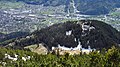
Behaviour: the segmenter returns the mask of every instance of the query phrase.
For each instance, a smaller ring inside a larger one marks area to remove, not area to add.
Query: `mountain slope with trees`
[[[18,50],[18,49],[16,50],[0,47],[0,66],[3,67],[56,67],[60,66],[65,67],[119,67],[120,65],[120,48],[117,48],[113,47],[107,51],[106,52],[103,48],[103,52],[102,50],[100,53],[96,51],[92,52],[88,55],[87,54],[73,55],[66,54],[61,56],[62,55],[57,54],[59,55],[50,54],[50,53],[46,55],[39,55],[39,54],[28,51],[22,50]],[[8,55],[13,58],[15,58],[18,60],[13,60],[9,58],[7,58],[7,54]]]
[[[44,46],[51,50],[52,46],[57,47],[59,45],[69,47],[76,47],[80,42],[81,44],[84,48],[88,48],[88,46],[91,46],[91,48],[100,49],[105,48],[109,48],[114,45],[114,46],[118,46],[118,45],[120,42],[120,33],[115,29],[111,26],[103,22],[95,20],[82,20],[78,21],[70,21],[63,23],[55,24],[49,27],[44,28],[38,31],[38,30],[32,33],[30,34],[32,35],[26,36],[23,38],[18,38],[11,42],[7,43],[2,43],[2,45],[9,45],[7,44],[12,43],[14,48],[22,48],[26,46],[42,43],[46,44]]]
[[[3,34],[3,33],[0,33],[0,42],[2,44],[2,41],[3,43],[6,41],[8,42],[8,41],[13,41],[14,39],[23,37],[29,34],[29,32],[13,32],[13,33],[9,33],[9,34]],[[9,40],[7,41],[7,40]]]

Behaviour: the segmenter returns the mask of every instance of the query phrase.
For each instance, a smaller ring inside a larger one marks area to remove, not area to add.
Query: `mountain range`
[[[66,12],[68,12],[68,9],[76,8],[76,9],[81,12],[78,13],[83,14],[92,15],[96,15],[107,14],[113,10],[115,9],[113,8],[119,8],[120,6],[120,0],[5,0],[6,1],[16,2],[17,1],[17,2],[21,1],[26,3],[29,4],[39,5],[43,4],[45,6],[54,6],[65,5],[66,6],[65,11]]]

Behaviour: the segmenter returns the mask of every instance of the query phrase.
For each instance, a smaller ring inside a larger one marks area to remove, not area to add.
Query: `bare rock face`
[[[41,30],[33,32],[31,35],[28,36],[34,35],[33,36],[35,37],[33,38],[30,37],[29,39],[19,40],[21,39],[14,41],[15,43],[14,47],[23,47],[28,46],[34,44],[44,43],[47,45],[43,45],[49,50],[51,50],[52,46],[57,47],[59,45],[71,48],[72,47],[76,47],[80,42],[82,46],[82,47],[87,48],[89,46],[91,46],[91,48],[100,49],[104,48],[108,48],[114,45],[117,46],[120,42],[120,33],[115,29],[111,26],[103,22],[95,20],[82,20],[78,21],[70,21],[63,23],[55,24],[49,27],[41,29]]]

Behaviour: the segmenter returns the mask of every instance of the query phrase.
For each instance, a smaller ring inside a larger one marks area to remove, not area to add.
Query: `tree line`
[[[24,50],[16,50],[8,48],[2,48],[1,46],[0,51],[0,66],[11,67],[120,67],[120,48],[112,47],[110,48],[112,49],[105,50],[107,49],[102,49],[100,52],[96,51],[92,52],[89,54],[71,55],[70,55],[66,53],[67,54],[60,56],[62,55],[57,54],[57,55],[50,53],[46,55],[39,55],[39,54]],[[9,54],[10,56],[14,57],[14,54],[17,54],[18,56],[18,60],[14,61],[13,61],[9,59],[5,58],[5,54]],[[26,56],[30,56],[31,57],[30,59],[25,61],[20,58],[24,57]]]

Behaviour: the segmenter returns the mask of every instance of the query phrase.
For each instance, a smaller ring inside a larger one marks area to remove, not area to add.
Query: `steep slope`
[[[6,34],[0,33],[0,42],[4,42],[4,41],[17,38],[25,36],[29,34],[28,32],[12,32],[14,33]]]
[[[24,37],[26,38],[16,39],[15,41],[11,42],[13,46],[12,47],[16,48],[20,47],[18,48],[23,48],[23,47],[36,44],[43,43],[46,45],[43,45],[49,49],[53,48],[51,47],[53,46],[57,46],[59,45],[69,47],[76,47],[80,42],[81,44],[84,48],[87,48],[90,44],[91,48],[101,49],[102,48],[108,48],[114,45],[116,46],[118,46],[116,45],[120,43],[120,34],[117,30],[113,28],[109,25],[103,22],[95,20],[82,20],[80,21],[72,21],[74,22],[70,21],[69,21],[65,23],[56,24],[52,26],[45,28],[42,29],[38,31],[33,32],[31,35]]]

